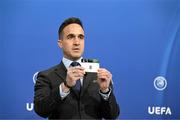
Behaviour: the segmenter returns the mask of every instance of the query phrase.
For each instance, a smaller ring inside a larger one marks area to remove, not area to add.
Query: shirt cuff
[[[71,91],[65,92],[63,92],[62,89],[62,84],[59,85],[59,90],[62,101],[70,92]]]
[[[101,95],[103,99],[107,101],[110,95],[112,90],[111,89],[110,87],[109,90],[107,93],[103,93],[100,89],[99,92],[100,96]]]

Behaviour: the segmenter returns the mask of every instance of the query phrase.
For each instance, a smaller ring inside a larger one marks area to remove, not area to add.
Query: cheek
[[[71,43],[66,43],[66,41],[63,45],[63,48],[66,49],[72,48],[70,47],[72,46]]]
[[[84,41],[81,41],[81,44],[84,48],[84,43],[85,45]]]
[[[63,51],[67,51],[66,52],[70,51],[71,47],[69,44],[64,44],[66,43],[62,44],[62,47]]]

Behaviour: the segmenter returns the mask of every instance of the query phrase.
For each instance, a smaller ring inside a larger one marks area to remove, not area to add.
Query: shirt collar
[[[70,65],[73,61],[74,63],[74,61],[68,59],[64,57],[63,57],[62,61],[64,64],[67,70],[67,67],[68,69]],[[75,61],[78,62],[81,64],[81,61],[82,57],[77,60]]]

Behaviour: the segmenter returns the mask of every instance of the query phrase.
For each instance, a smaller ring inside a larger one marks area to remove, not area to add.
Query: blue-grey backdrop
[[[65,18],[73,16],[78,17],[84,22],[86,36],[85,38],[86,46],[84,56],[86,58],[98,58],[102,67],[109,69],[113,74],[115,94],[120,105],[121,109],[121,113],[119,117],[123,119],[134,118],[141,119],[146,118],[150,119],[155,118],[173,118],[180,119],[180,57],[180,0],[0,0],[0,82],[0,119],[8,119],[13,118],[20,119],[30,119],[39,118],[33,110],[33,100],[34,88],[33,77],[36,72],[46,69],[60,62],[62,55],[61,51],[57,45],[58,33],[57,35],[58,27]],[[159,90],[154,87],[156,86],[160,89],[164,87],[164,90]],[[157,78],[155,86],[153,81]]]

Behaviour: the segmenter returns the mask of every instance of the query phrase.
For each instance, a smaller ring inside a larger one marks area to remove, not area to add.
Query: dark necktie
[[[75,89],[80,93],[81,88],[81,84],[80,80],[81,79],[77,80],[75,85]],[[80,63],[76,62],[72,62],[70,66],[74,67],[77,66],[81,66]]]

